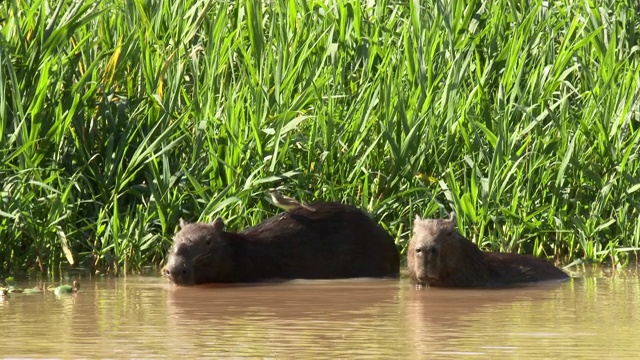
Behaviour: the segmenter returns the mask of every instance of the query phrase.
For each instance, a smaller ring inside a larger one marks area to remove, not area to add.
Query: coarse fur
[[[310,212],[303,208],[297,208],[272,217],[257,225],[236,233],[225,231],[222,219],[218,218],[211,223],[181,224],[181,229],[175,236],[164,272],[170,282],[179,285],[190,285],[208,283],[231,283],[254,282],[276,279],[321,279],[367,277],[397,277],[399,273],[399,256],[393,238],[366,214],[353,206],[337,203],[316,203],[312,205],[316,211]]]
[[[462,287],[501,286],[540,281],[568,279],[568,275],[553,265],[532,256],[509,253],[483,252],[473,243],[460,234],[456,229],[456,217],[453,211],[448,219],[421,219],[418,215],[414,221],[413,232],[407,251],[407,263],[409,275],[413,284],[437,287]]]

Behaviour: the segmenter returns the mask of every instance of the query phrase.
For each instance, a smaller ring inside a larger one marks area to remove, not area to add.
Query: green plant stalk
[[[608,0],[594,5],[587,2],[545,2],[431,1],[389,2],[278,0],[267,6],[248,1],[202,0],[139,2],[117,0],[56,2],[9,0],[0,5],[0,161],[0,269],[7,273],[33,269],[54,270],[65,264],[117,272],[138,271],[147,265],[161,266],[180,218],[192,221],[222,217],[233,230],[253,225],[278,212],[264,197],[266,188],[287,185],[287,194],[305,201],[342,201],[365,209],[397,238],[398,248],[404,251],[415,215],[440,217],[455,209],[463,233],[484,249],[528,253],[569,263],[575,260],[624,264],[634,259],[640,243],[640,99],[639,16],[633,4]]]

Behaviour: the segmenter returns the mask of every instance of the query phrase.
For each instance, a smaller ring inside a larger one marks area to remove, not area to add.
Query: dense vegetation
[[[624,262],[633,258],[640,241],[640,89],[640,12],[635,1],[532,1],[520,0],[336,1],[274,0],[270,2],[203,0],[6,0],[0,6],[0,272],[56,268],[71,262],[86,267],[132,272],[147,264],[161,265],[180,217],[192,221],[222,216],[231,230],[251,225],[279,211],[263,197],[268,187],[285,186],[284,193],[306,200],[338,200],[365,208],[395,236],[401,249],[405,247],[415,215],[439,217],[456,210],[461,232],[486,249],[523,252],[568,261],[576,260]]]

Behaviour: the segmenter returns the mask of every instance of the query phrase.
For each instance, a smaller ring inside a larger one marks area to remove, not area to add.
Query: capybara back
[[[319,279],[399,276],[399,255],[392,237],[366,214],[353,206],[337,203],[315,203],[313,212],[301,207],[272,217],[254,226],[238,232],[225,232],[222,219],[216,219],[213,223],[183,224],[181,230],[176,234],[165,270],[165,274],[171,282],[181,285],[188,285],[215,282],[253,282],[274,279]]]

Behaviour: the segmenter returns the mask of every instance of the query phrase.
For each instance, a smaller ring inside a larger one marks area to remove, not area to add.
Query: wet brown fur
[[[540,259],[527,255],[507,253],[483,252],[473,243],[457,232],[455,214],[451,212],[450,219],[421,219],[417,216],[414,222],[413,234],[407,250],[407,262],[409,275],[413,284],[440,287],[463,287],[500,286],[539,281],[569,279],[568,275],[554,266]]]
[[[208,283],[221,283],[256,282],[274,279],[320,279],[366,277],[397,277],[399,273],[399,256],[393,238],[366,214],[355,207],[338,203],[315,203],[315,213],[299,208],[274,216],[255,226],[236,233],[224,231],[224,222],[218,218],[212,223],[181,224],[181,230],[174,236],[174,243],[170,252],[165,272],[170,282],[181,285],[188,285]]]

